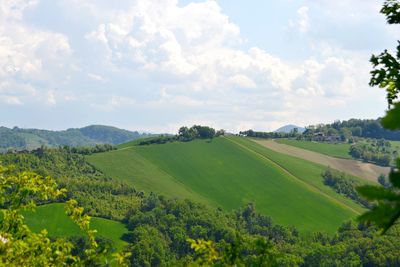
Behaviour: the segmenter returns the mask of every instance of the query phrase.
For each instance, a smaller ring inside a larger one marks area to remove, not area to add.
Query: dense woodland
[[[0,155],[0,160],[3,165],[14,165],[14,171],[31,170],[41,175],[55,177],[59,186],[67,188],[69,194],[60,201],[70,198],[75,198],[88,214],[120,221],[127,225],[129,232],[124,238],[130,245],[125,249],[132,253],[129,260],[133,266],[185,265],[195,261],[200,262],[204,256],[202,252],[193,250],[187,239],[212,241],[210,246],[220,255],[213,263],[256,265],[263,261],[265,265],[295,266],[400,266],[400,237],[390,233],[381,237],[378,231],[365,225],[348,222],[338,229],[338,233],[332,236],[322,233],[300,233],[294,228],[277,225],[268,217],[257,213],[255,205],[251,204],[235,211],[230,212],[196,203],[188,200],[171,199],[148,192],[138,192],[132,185],[107,177],[88,163],[83,155],[71,149],[61,148],[59,149],[40,149],[27,153],[9,153]],[[79,246],[84,246],[84,242],[79,238],[70,238]],[[107,243],[106,239],[101,243]]]

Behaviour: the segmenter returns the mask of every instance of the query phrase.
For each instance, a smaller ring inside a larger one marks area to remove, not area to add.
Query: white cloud
[[[53,90],[51,90],[47,92],[47,103],[50,105],[56,105],[57,103],[55,93]]]
[[[310,7],[305,6],[301,6],[297,11],[297,18],[294,20],[290,20],[289,23],[289,27],[292,28],[301,33],[305,33],[309,31],[310,27],[309,8]]]
[[[234,86],[237,86],[243,88],[256,88],[257,86],[254,81],[253,81],[249,78],[247,76],[240,74],[238,74],[233,76],[229,79]]]
[[[0,93],[0,102],[11,105],[21,105],[23,104],[20,99],[21,98],[15,97],[17,96],[13,96],[1,95]]]
[[[17,99],[25,98],[25,102],[29,100],[28,95],[33,100],[38,94],[32,94],[32,91],[41,90],[46,90],[46,84],[54,83],[55,84],[60,82],[60,77],[64,77],[66,72],[68,72],[68,58],[73,54],[67,37],[62,34],[34,28],[27,26],[23,21],[24,12],[29,9],[33,8],[37,5],[39,1],[8,0],[0,1],[0,78],[4,83],[13,84],[14,93],[21,96]],[[22,90],[19,88],[33,88],[31,84],[38,82],[42,83],[39,89]],[[8,103],[17,103],[15,96],[12,101],[8,101]],[[21,104],[22,100],[17,102]]]
[[[100,75],[91,73],[88,73],[87,76],[91,79],[95,81],[101,82],[103,83],[107,81],[107,79]]]
[[[163,77],[161,85],[167,85],[169,89],[163,91],[160,99],[148,102],[150,107],[201,107],[223,113],[236,114],[235,120],[240,120],[246,112],[251,114],[251,118],[246,118],[243,123],[251,121],[254,126],[265,125],[266,119],[278,126],[282,120],[296,122],[296,117],[309,116],[309,110],[317,108],[316,102],[345,103],[344,99],[356,93],[357,89],[365,86],[356,78],[357,68],[363,67],[351,61],[353,54],[347,54],[341,49],[330,45],[320,46],[322,57],[307,59],[301,62],[292,63],[285,61],[258,47],[253,47],[246,51],[239,47],[242,42],[239,27],[229,20],[215,1],[207,1],[182,7],[178,6],[176,1],[163,1],[161,5],[153,1],[137,1],[129,10],[110,12],[115,15],[107,22],[100,23],[96,30],[90,32],[85,36],[95,45],[102,46],[107,52],[105,58],[115,71],[129,70],[145,73],[150,81],[157,77]],[[301,34],[310,31],[309,7],[304,6],[297,9],[297,18],[292,24]],[[235,88],[253,89],[251,93],[235,92]],[[258,112],[249,112],[256,106]]]
[[[305,6],[303,6],[297,10],[298,18],[297,24],[298,28],[301,33],[304,33],[308,31],[310,27],[310,20],[308,14],[309,8]]]
[[[354,103],[357,95],[363,94],[367,86],[369,66],[368,57],[337,42],[319,35],[329,35],[330,31],[319,32],[326,16],[331,22],[338,23],[334,18],[335,14],[347,5],[344,0],[336,5],[329,1],[306,1],[297,10],[289,26],[297,33],[292,40],[295,46],[301,41],[308,50],[298,58],[291,60],[290,55],[283,57],[253,43],[247,45],[238,25],[225,14],[217,1],[207,0],[182,6],[177,0],[135,0],[112,2],[104,0],[72,1],[58,0],[60,17],[68,17],[73,27],[79,24],[79,30],[62,27],[59,33],[56,25],[49,30],[44,26],[24,21],[24,14],[29,10],[30,14],[46,2],[40,1],[5,0],[0,2],[0,80],[7,85],[0,86],[1,103],[24,104],[34,101],[56,106],[66,101],[80,102],[82,106],[114,114],[124,109],[143,112],[154,121],[166,120],[165,125],[201,121],[236,130],[253,127],[261,130],[291,122],[304,125],[308,121],[330,118],[335,119],[343,115],[330,110],[336,107],[346,110]],[[364,21],[366,15],[356,9],[350,21]],[[361,10],[371,12],[371,0]],[[283,17],[281,23],[282,28],[287,27],[288,17]],[[273,43],[276,36],[265,36],[266,42]],[[159,116],[160,112],[169,114],[167,118]],[[316,14],[324,9],[326,14]]]
[[[0,17],[3,21],[8,20],[20,20],[22,19],[24,10],[25,10],[34,6],[39,2],[35,0],[2,0],[0,3]]]
[[[90,105],[98,110],[108,112],[116,110],[116,109],[125,108],[136,104],[136,100],[132,98],[121,96],[116,95],[112,94],[110,99],[103,103],[93,103]]]

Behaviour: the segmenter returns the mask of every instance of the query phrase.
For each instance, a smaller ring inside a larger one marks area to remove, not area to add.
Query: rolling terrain
[[[276,142],[272,140],[268,140],[254,139],[255,142],[259,144],[277,152],[297,157],[298,158],[305,159],[325,166],[329,166],[333,168],[353,175],[359,177],[364,178],[368,180],[376,182],[379,175],[382,174],[388,174],[391,168],[387,167],[384,167],[369,163],[365,163],[357,160],[345,159],[338,158],[315,152],[310,150],[304,149],[290,145],[283,144]],[[323,144],[321,144],[327,146],[329,145]],[[336,146],[335,144],[330,146]]]
[[[95,154],[87,157],[88,161],[109,176],[132,183],[137,189],[173,197],[186,198],[221,207],[226,210],[236,209],[250,202],[255,203],[258,211],[270,216],[279,224],[296,226],[301,231],[319,231],[334,232],[343,221],[353,218],[364,210],[360,206],[348,199],[338,194],[322,183],[321,173],[325,170],[324,166],[276,152],[245,138],[235,137],[221,137],[211,140],[197,140],[190,142],[177,142],[160,145],[139,146],[124,144],[118,150]]]
[[[351,144],[331,144],[309,141],[304,141],[289,139],[277,139],[276,142],[280,144],[284,144],[304,149],[312,151],[330,156],[340,158],[349,159],[353,159],[353,158],[349,153],[350,148]]]
[[[26,212],[24,214],[27,224],[33,231],[38,232],[43,229],[47,229],[49,237],[83,236],[83,234],[79,228],[65,213],[64,204],[58,203],[54,203],[36,207],[36,212]],[[91,229],[95,229],[98,231],[96,236],[100,236],[113,241],[115,248],[120,249],[127,243],[120,238],[127,232],[124,224],[116,221],[100,218],[92,217],[90,224]]]
[[[143,137],[151,135],[121,129],[115,127],[99,125],[91,125],[81,128],[72,128],[61,131],[55,131],[36,129],[24,129],[16,127],[12,128],[0,127],[0,152],[5,152],[10,149],[13,150],[31,150],[36,149],[42,146],[51,147],[66,146],[93,146],[97,144],[119,144]]]

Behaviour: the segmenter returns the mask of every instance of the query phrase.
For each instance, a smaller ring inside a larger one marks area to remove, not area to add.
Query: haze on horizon
[[[253,1],[249,2],[226,0],[213,1],[141,0],[124,0],[113,2],[102,0],[6,0],[0,2],[0,126],[57,129],[75,128],[91,124],[104,124],[132,130],[159,132],[176,132],[180,125],[203,124],[236,132],[252,128],[258,130],[273,130],[285,124],[307,125],[351,118],[376,118],[383,115],[386,107],[385,92],[368,87],[371,54],[392,47],[400,33],[398,29],[386,24],[385,19],[379,12],[383,1],[366,0],[344,1],[312,0]]]

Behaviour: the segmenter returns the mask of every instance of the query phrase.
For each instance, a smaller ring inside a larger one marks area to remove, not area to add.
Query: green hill
[[[363,210],[358,205],[337,194],[331,189],[322,184],[322,179],[320,175],[324,167],[306,161],[302,162],[297,159],[267,150],[252,141],[243,138],[229,137],[221,137],[211,141],[199,140],[184,143],[177,142],[160,145],[138,146],[124,146],[118,150],[96,154],[86,157],[89,161],[107,175],[130,182],[139,190],[151,191],[168,196],[183,198],[188,198],[221,207],[227,210],[235,209],[251,202],[255,203],[258,211],[270,216],[279,224],[292,225],[303,231],[311,231],[320,230],[330,232],[334,232],[343,221],[353,218]],[[278,159],[284,162],[278,163]],[[285,163],[286,159],[291,162]]]
[[[330,156],[347,159],[353,159],[351,155],[349,153],[351,144],[342,144],[344,143],[336,144],[332,144],[324,143],[309,141],[303,141],[291,139],[280,139],[276,142],[283,144],[294,146],[300,148],[305,149]]]
[[[24,215],[28,226],[34,231],[38,232],[43,229],[47,229],[49,236],[54,237],[80,236],[84,235],[79,228],[66,214],[64,208],[64,204],[58,203],[53,204],[49,204],[37,207],[36,212],[26,212]],[[125,225],[119,222],[102,218],[92,217],[90,227],[98,231],[97,235],[111,240],[117,249],[121,249],[127,243],[120,239],[128,231],[125,227]]]
[[[12,128],[0,127],[0,153],[10,149],[19,150],[30,150],[38,148],[42,146],[55,147],[67,145],[68,146],[93,146],[97,144],[110,144],[115,145],[123,143],[143,137],[149,136],[149,134],[142,134],[136,131],[133,132],[109,126],[97,125],[93,125],[81,128],[73,128],[61,131],[55,131],[35,129],[23,129],[16,127]]]

